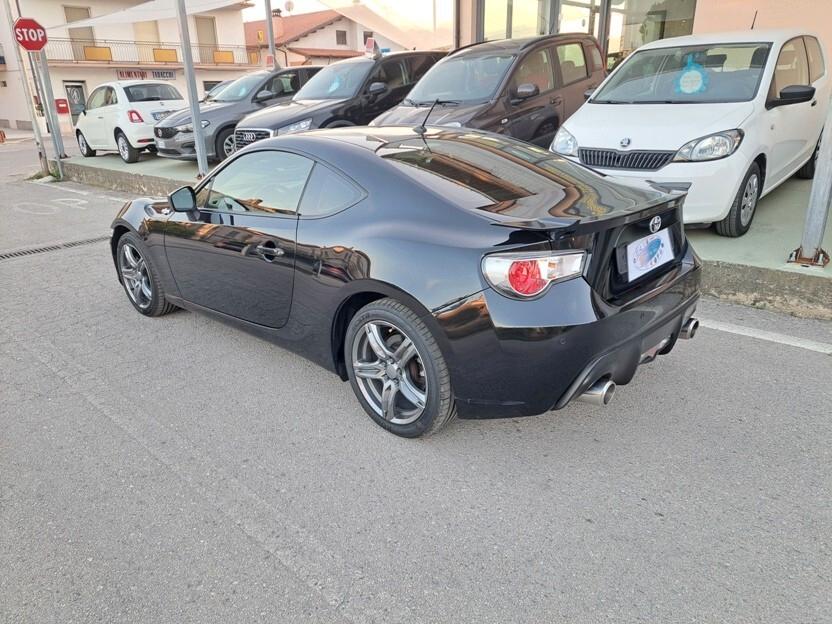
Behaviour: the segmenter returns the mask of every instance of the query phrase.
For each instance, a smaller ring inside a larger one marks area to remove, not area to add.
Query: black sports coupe
[[[692,337],[698,324],[693,315],[699,295],[700,262],[686,239],[681,217],[684,197],[638,183],[615,181],[534,146],[491,133],[457,128],[355,127],[315,131],[261,141],[233,155],[194,188],[184,186],[165,199],[137,199],[124,206],[113,223],[112,253],[119,278],[132,304],[142,315],[159,316],[179,307],[211,314],[305,356],[349,381],[362,407],[379,425],[400,436],[414,437],[436,431],[456,415],[475,418],[531,415],[562,408],[575,398],[608,404],[616,385],[630,382],[638,366],[672,350],[677,339]]]

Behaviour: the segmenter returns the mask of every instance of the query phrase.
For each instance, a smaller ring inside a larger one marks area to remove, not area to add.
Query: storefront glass
[[[602,0],[561,0],[558,19],[559,32],[566,33],[575,32],[590,33],[597,37],[599,36],[601,10]]]
[[[607,58],[608,68],[612,68],[625,57],[640,46],[659,39],[692,34],[696,0],[611,0],[608,35]]]
[[[550,12],[551,0],[482,0],[483,20],[483,40],[490,40],[509,38],[516,38],[547,34],[550,29]]]

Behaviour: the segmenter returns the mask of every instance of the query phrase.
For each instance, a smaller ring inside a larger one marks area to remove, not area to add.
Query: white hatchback
[[[188,105],[176,88],[170,84],[151,81],[117,81],[100,85],[90,94],[84,110],[76,122],[75,134],[82,155],[86,157],[95,156],[97,150],[117,151],[125,162],[137,162],[140,151],[154,147],[153,126],[168,115]]]
[[[811,179],[831,91],[822,46],[815,36],[797,31],[778,30],[698,35],[661,40],[642,46],[615,69],[574,115],[559,128],[550,150],[607,174],[644,180],[669,190],[686,191],[684,217],[685,223],[714,223],[718,234],[735,237],[748,231],[759,199],[794,174]]]

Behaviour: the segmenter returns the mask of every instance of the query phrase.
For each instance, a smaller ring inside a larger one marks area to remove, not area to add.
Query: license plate
[[[158,111],[152,113],[154,120],[159,121],[163,120],[164,119],[170,115],[174,111]]]
[[[156,139],[155,142],[158,148],[164,148],[167,146],[167,142],[164,140],[160,139]]]
[[[656,268],[669,262],[673,259],[674,253],[669,229],[665,229],[637,240],[627,245],[628,282],[635,280]]]

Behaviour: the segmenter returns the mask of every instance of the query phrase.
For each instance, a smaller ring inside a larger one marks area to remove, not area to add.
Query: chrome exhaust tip
[[[578,400],[584,402],[599,406],[605,406],[610,403],[615,393],[616,385],[612,380],[599,380],[585,392],[578,397]]]
[[[679,339],[693,339],[700,325],[698,319],[691,317],[685,323],[682,327],[680,332]]]

